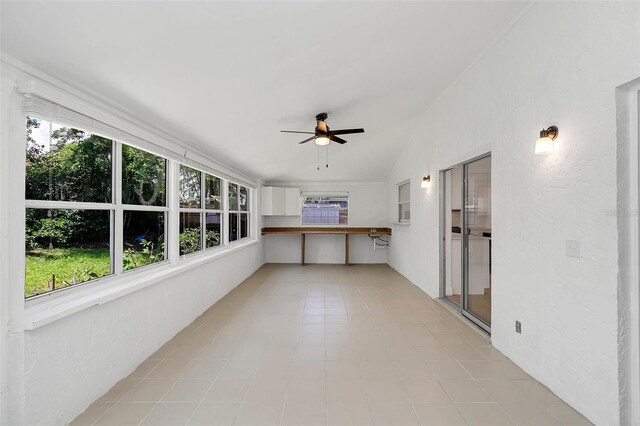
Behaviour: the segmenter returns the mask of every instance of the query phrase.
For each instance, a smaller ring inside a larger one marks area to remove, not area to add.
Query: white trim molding
[[[618,357],[619,379],[620,424],[640,424],[640,282],[640,172],[640,77],[620,87],[616,91],[617,114],[618,176],[617,191],[618,199],[615,213],[617,217],[618,235],[619,266],[618,281]]]

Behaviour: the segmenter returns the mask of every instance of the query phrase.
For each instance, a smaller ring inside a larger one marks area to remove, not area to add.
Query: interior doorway
[[[440,171],[440,213],[441,260],[440,265],[441,297],[451,304],[464,315],[489,333],[491,325],[491,274],[492,270],[491,193],[491,154],[486,154]]]

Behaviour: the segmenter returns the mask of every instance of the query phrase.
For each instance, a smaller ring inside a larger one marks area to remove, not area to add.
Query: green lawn
[[[49,250],[39,249],[26,252],[25,298],[52,291],[52,275],[55,274],[55,289],[61,288],[110,274],[110,251],[108,247],[99,248],[62,248]]]

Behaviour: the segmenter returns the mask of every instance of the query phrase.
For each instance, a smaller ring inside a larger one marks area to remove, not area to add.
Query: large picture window
[[[26,117],[26,165],[25,187],[26,207],[25,218],[25,297],[27,298],[78,284],[114,273],[113,256],[113,221],[114,217],[113,192],[113,141],[84,131],[33,117]]]
[[[241,185],[233,183],[229,183],[228,189],[229,209],[229,241],[234,241],[251,236],[250,235],[249,226],[250,221],[249,214],[249,189]]]
[[[302,225],[319,224],[341,224],[346,225],[348,222],[348,195],[303,195],[302,220]]]
[[[83,130],[29,116],[26,118],[25,237],[25,298],[32,297],[113,274],[166,260],[165,236],[167,219],[166,192],[166,159]],[[116,236],[122,238],[120,256],[114,255]],[[121,188],[121,197],[115,197],[115,191]],[[121,182],[116,182],[115,176],[122,176]],[[118,206],[123,214],[118,216]],[[117,230],[116,223],[123,223]]]

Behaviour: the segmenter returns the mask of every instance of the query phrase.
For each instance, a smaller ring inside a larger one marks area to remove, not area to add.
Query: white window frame
[[[411,198],[411,180],[409,179],[404,181],[397,184],[397,189],[396,194],[397,194],[398,216],[397,214],[398,223],[403,224],[410,224],[411,220],[403,219],[401,216],[401,206],[405,205],[409,206],[409,210],[410,212]],[[400,194],[401,188],[406,185],[408,185],[408,189],[409,199],[406,201],[400,201]]]
[[[190,208],[178,207],[179,213],[200,213],[200,248],[196,252],[180,255],[181,260],[182,259],[196,255],[206,251],[212,251],[219,250],[227,246],[224,239],[224,233],[226,228],[226,224],[224,212],[227,204],[224,198],[224,189],[226,180],[212,173],[207,172],[187,164],[180,163],[177,167],[184,166],[197,170],[200,174],[200,208]],[[206,213],[219,213],[221,218],[220,234],[221,232],[221,243],[217,246],[206,248]],[[207,175],[219,179],[220,183],[221,199],[221,209],[206,209],[205,204],[206,193],[205,180]],[[178,172],[178,188],[179,184],[180,175]],[[177,196],[179,205],[179,199],[180,195],[179,192]],[[178,240],[179,238],[179,228],[178,230]],[[178,250],[179,248],[179,240],[178,242]]]
[[[113,174],[114,180],[112,185],[116,190],[114,197],[116,205],[113,234],[115,250],[114,257],[114,275],[124,274],[170,262],[170,245],[175,237],[169,236],[170,226],[169,226],[172,214],[169,207],[170,203],[170,192],[171,188],[169,184],[170,172],[170,160],[158,154],[122,142],[114,141],[116,143],[114,151],[114,156],[116,167]],[[152,154],[165,160],[165,206],[148,206],[142,205],[122,204],[122,149],[123,145],[127,145],[139,150]],[[125,271],[123,263],[124,241],[124,211],[164,212],[164,239],[165,243],[164,254],[164,259],[159,262],[155,262]],[[120,228],[121,232],[116,231]]]
[[[253,233],[252,220],[252,189],[242,184],[231,181],[227,181],[225,195],[226,193],[226,204],[228,213],[227,216],[228,225],[226,235],[226,237],[230,245],[235,245],[252,238]],[[237,226],[239,237],[231,242],[229,233],[231,230],[230,214],[247,214],[247,237],[240,237],[240,223],[239,216]],[[229,200],[229,187],[234,184],[237,188],[237,210],[231,210]],[[240,187],[247,189],[247,210],[240,210]]]
[[[111,273],[108,275],[26,298],[25,301],[31,301],[49,295],[114,277],[134,271],[165,263],[169,261],[167,241],[172,238],[167,234],[169,217],[168,196],[168,173],[165,173],[165,206],[151,206],[122,204],[122,145],[128,145],[146,152],[148,151],[103,135],[98,132],[89,131],[79,126],[66,123],[60,120],[50,121],[33,114],[24,114],[25,119],[29,116],[41,120],[80,130],[86,133],[110,139],[112,144],[111,153],[112,157],[111,172],[111,203],[83,202],[51,200],[37,200],[25,199],[25,209],[52,210],[89,210],[110,211],[110,253]],[[124,210],[129,211],[142,211],[163,212],[165,216],[164,224],[165,232],[165,258],[161,261],[125,271],[123,263],[124,239]],[[164,159],[168,171],[170,161],[163,156],[149,152],[154,155]],[[23,288],[25,283],[23,279]]]

